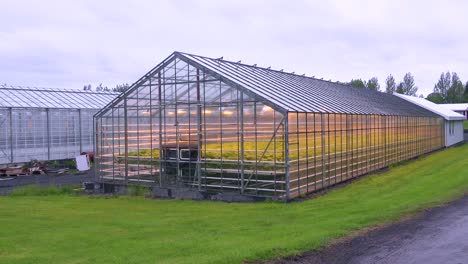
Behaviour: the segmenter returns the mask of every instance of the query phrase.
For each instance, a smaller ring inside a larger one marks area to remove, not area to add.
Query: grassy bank
[[[270,202],[249,204],[163,200],[152,200],[138,197],[102,198],[81,197],[64,194],[60,195],[38,196],[27,194],[0,198],[0,263],[239,263],[244,260],[265,259],[292,254],[322,246],[331,240],[359,229],[387,221],[395,220],[403,215],[443,203],[461,196],[468,190],[468,144],[443,151],[392,169],[385,173],[365,178],[321,197],[303,202],[287,204]]]

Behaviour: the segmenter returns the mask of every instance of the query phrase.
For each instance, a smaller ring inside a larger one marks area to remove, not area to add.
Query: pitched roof
[[[68,89],[59,89],[28,87],[17,87],[2,85],[0,85],[0,107],[15,108],[49,108],[72,109],[100,109],[104,107],[118,95],[117,93],[105,92],[97,92]]]
[[[436,116],[434,113],[396,96],[380,92],[357,88],[345,84],[323,80],[296,74],[219,59],[215,59],[181,52],[175,52],[168,57],[130,86],[125,93],[118,96],[103,109],[95,115],[100,116],[119,102],[124,97],[136,89],[175,59],[181,60],[219,78],[224,82],[254,94],[266,104],[284,112],[301,112],[359,114],[392,115],[407,116]]]
[[[434,113],[443,117],[444,119],[449,120],[464,120],[465,118],[464,116],[460,114],[450,110],[442,105],[439,105],[425,99],[412,96],[405,95],[399,94],[395,94],[395,96],[397,96],[406,100],[422,107]]]
[[[464,111],[468,110],[468,103],[456,103],[452,104],[440,104],[440,106],[444,107],[453,111]]]
[[[385,93],[352,87],[353,86],[318,79],[301,75],[228,61],[179,52],[175,52],[176,56],[190,64],[194,64],[220,76],[229,81],[247,89],[287,111],[365,114],[424,116],[432,116],[433,114],[424,109],[398,97]]]

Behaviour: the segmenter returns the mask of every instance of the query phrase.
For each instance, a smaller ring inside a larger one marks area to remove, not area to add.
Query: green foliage
[[[379,91],[380,89],[380,84],[378,82],[378,78],[376,77],[372,77],[366,84],[366,88],[369,90]]]
[[[60,165],[59,161],[55,160],[51,161],[48,162],[50,163],[48,163],[50,167],[55,168],[61,167],[60,166]]]
[[[391,73],[386,79],[385,84],[386,82],[386,93],[390,94],[394,94],[392,93],[396,92],[396,84],[395,79]]]
[[[463,101],[464,103],[468,103],[468,82],[466,82],[465,87],[464,93],[463,96]]]
[[[448,71],[445,73],[441,73],[440,77],[434,87],[433,93],[439,94],[443,99],[441,103],[457,103],[468,102],[468,92],[456,72],[452,73]],[[438,103],[440,100],[440,98],[437,98]]]
[[[84,196],[10,197],[0,197],[0,253],[0,263],[218,263],[240,263],[246,260],[260,260],[295,254],[323,246],[333,240],[358,230],[385,222],[397,220],[401,217],[461,197],[468,189],[468,144],[445,150],[391,169],[386,172],[361,179],[340,189],[333,190],[324,196],[298,203],[228,203],[204,201],[156,200],[125,196],[112,199],[97,199]]]
[[[403,84],[401,81],[396,88],[396,93],[403,94],[404,94]]]
[[[104,91],[107,92],[113,92],[122,93],[127,90],[130,86],[128,83],[119,84],[114,87],[115,88],[110,88],[106,86],[103,86],[101,82],[99,85],[94,88],[95,91],[100,92]],[[88,91],[92,91],[93,89],[90,83],[89,85],[84,85],[83,90]]]
[[[441,104],[445,103],[445,100],[443,96],[439,93],[434,92],[430,94],[425,98],[428,100],[432,102],[437,104]]]
[[[416,95],[418,88],[415,84],[414,78],[411,74],[410,72],[409,72],[404,75],[404,76],[401,88],[403,94],[412,96],[416,96]]]
[[[76,168],[76,161],[73,159],[68,159],[63,161],[63,166],[67,168],[74,169]]]
[[[368,82],[361,80],[363,79],[352,79],[348,84],[354,87],[366,89],[370,90],[379,91],[380,89],[380,85],[378,82],[378,78],[376,77],[372,77],[372,78],[367,81]]]
[[[366,88],[366,84],[363,80],[359,79],[352,79],[349,84],[354,87],[360,88],[364,88],[364,89]]]
[[[60,195],[68,195],[76,193],[73,189],[73,188],[69,186],[63,187],[43,187],[35,185],[25,185],[27,186],[20,187],[13,190],[10,194],[10,196],[39,196]]]
[[[159,149],[141,149],[143,150],[128,152],[128,156],[137,156],[152,157],[155,159],[159,159]]]
[[[447,94],[447,98],[446,99],[447,103],[459,103],[463,102],[464,90],[464,86],[462,82],[459,78],[456,72],[455,74],[455,71],[452,75],[451,84]]]
[[[468,130],[468,121],[465,120],[464,123],[464,130]]]

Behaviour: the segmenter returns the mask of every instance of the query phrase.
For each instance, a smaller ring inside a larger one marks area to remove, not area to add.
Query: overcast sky
[[[395,1],[272,1],[214,1],[120,1],[114,0],[104,1],[0,0],[0,84],[81,89],[85,84],[113,86],[120,83],[133,83],[159,62],[176,50],[211,57],[221,57],[231,60],[268,67],[340,81],[377,76],[383,90],[385,77],[391,72],[399,82],[408,70],[414,75],[420,93],[426,95],[431,92],[442,71],[456,71],[466,83],[468,75],[468,1]]]

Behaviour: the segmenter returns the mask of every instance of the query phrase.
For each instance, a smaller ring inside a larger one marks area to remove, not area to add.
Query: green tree
[[[380,83],[379,85],[378,79],[377,77],[373,77],[370,79],[369,80],[366,85],[366,88],[369,90],[379,91],[380,89]]]
[[[465,85],[464,96],[463,95],[464,99],[463,102],[466,103],[468,103],[468,81]]]
[[[396,89],[396,93],[403,94],[404,94],[403,83],[404,82],[400,82],[397,86]]]
[[[354,87],[361,88],[367,89],[366,84],[362,79],[352,79],[349,84]]]
[[[122,84],[118,85],[111,90],[114,92],[119,92],[121,93],[125,91],[129,88],[129,84],[127,83]]]
[[[445,103],[445,100],[443,96],[439,93],[434,92],[430,94],[425,98],[428,100],[434,103],[439,104]]]
[[[395,78],[390,74],[386,79],[385,84],[386,82],[386,93],[391,94],[395,92],[396,92],[396,85]]]
[[[451,84],[451,76],[450,72],[445,72],[447,73],[441,73],[440,77],[438,81],[435,85],[433,91],[433,93],[436,93],[443,97],[444,102],[447,102],[448,92],[450,88]]]
[[[110,91],[110,89],[106,86],[103,87],[101,82],[97,87],[96,85],[95,91],[101,92],[102,91]]]
[[[462,82],[458,76],[456,72],[453,72],[451,78],[450,88],[448,90],[446,99],[447,103],[458,103],[463,102],[464,98],[464,92],[465,88]]]
[[[418,92],[418,88],[415,84],[414,78],[411,74],[410,72],[409,72],[405,74],[403,79],[402,86],[403,94],[412,96],[416,96],[417,90]]]
[[[443,97],[444,103],[457,103],[465,101],[465,97],[464,92],[465,92],[465,88],[457,73],[456,72],[450,73],[450,70],[445,73],[441,73],[440,77],[434,87],[434,93],[438,93]]]

